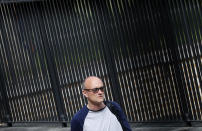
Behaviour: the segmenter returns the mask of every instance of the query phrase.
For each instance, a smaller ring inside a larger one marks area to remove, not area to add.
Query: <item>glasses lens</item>
[[[100,87],[99,89],[103,92],[104,91],[104,87]]]
[[[92,89],[93,93],[98,93],[100,89],[101,92],[104,92],[104,87],[99,87],[101,88],[96,88]]]
[[[93,93],[97,93],[99,90],[99,88],[96,88],[92,89]]]

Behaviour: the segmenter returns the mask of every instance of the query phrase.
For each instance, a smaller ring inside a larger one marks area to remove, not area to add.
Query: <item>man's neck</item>
[[[105,106],[105,104],[103,102],[101,103],[96,104],[88,103],[87,107],[89,110],[96,111],[103,109]]]

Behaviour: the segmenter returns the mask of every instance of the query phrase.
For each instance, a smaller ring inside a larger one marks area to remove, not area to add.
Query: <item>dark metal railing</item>
[[[202,121],[201,65],[202,55],[201,56],[202,43],[201,34],[202,16],[201,12],[202,8],[201,1],[197,0],[188,1],[184,0],[155,0],[151,1],[141,0],[62,0],[58,1],[54,0],[45,1],[41,0],[29,1],[4,1],[0,2],[0,57],[1,61],[0,66],[1,85],[0,94],[0,122],[8,122],[10,126],[15,122],[61,122],[66,126],[65,122],[70,122],[73,116],[82,106],[86,104],[86,100],[82,94],[82,82],[88,75],[95,75],[102,78],[106,86],[106,99],[116,101],[121,105],[125,112],[129,121],[138,123],[143,122],[182,122]]]

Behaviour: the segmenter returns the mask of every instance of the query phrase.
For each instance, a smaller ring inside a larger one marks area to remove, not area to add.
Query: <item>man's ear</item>
[[[86,97],[88,97],[87,92],[84,90],[82,90],[82,94]]]

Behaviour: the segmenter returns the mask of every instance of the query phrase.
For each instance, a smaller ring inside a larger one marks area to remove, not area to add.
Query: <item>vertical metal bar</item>
[[[179,65],[178,64],[179,68],[180,69],[184,69],[182,68],[181,67],[182,64],[180,59],[182,59],[181,56],[182,54],[180,49],[179,51],[180,47],[179,49],[180,46],[179,39],[181,39],[181,36],[178,35],[179,31],[176,29],[178,29],[177,25],[179,24],[178,22],[179,17],[176,15],[178,15],[177,12],[178,7],[177,9],[175,2],[174,4],[174,0],[173,2],[169,2],[169,6],[174,8],[172,9],[174,10],[169,11],[171,12],[171,20],[176,21],[176,25],[173,24],[172,26],[174,27],[173,30],[174,32],[175,30],[175,34],[174,36],[176,40],[177,45],[175,46],[177,46],[176,49],[177,47],[176,52],[180,53],[178,55],[178,56],[173,57],[176,59],[174,59],[175,61],[178,57]],[[176,85],[179,86],[184,86],[182,87],[179,89],[178,90],[179,94],[179,98],[181,98],[180,107],[181,111],[182,109],[181,115],[182,113],[182,119],[185,119],[184,111],[183,107],[188,105],[182,105],[185,99],[186,100],[188,101],[187,96],[184,96],[182,92],[182,89],[181,88],[186,87],[185,83],[186,82],[182,80],[181,83],[183,85]],[[177,76],[176,75],[175,81],[177,83],[176,81],[178,81],[179,77]],[[181,72],[181,75],[181,76],[183,80],[183,75]],[[178,72],[175,72],[176,68],[174,71],[175,74],[176,73]],[[183,95],[183,97],[180,96]],[[189,108],[187,107],[186,107],[187,109]],[[171,59],[172,61],[172,56]],[[174,67],[175,68],[175,64]],[[180,71],[182,72],[184,71]],[[177,53],[176,54],[177,56]]]
[[[137,39],[137,49],[136,60],[138,64],[137,64],[139,84],[140,84],[140,100],[142,103],[142,110],[141,108],[142,116],[142,120],[144,121],[148,121],[152,119],[153,115],[153,112],[152,114],[154,107],[153,109],[154,104],[152,104],[153,102],[151,98],[152,92],[147,93],[147,92],[149,89],[149,81],[147,80],[148,74],[147,76],[148,70],[146,67],[146,61],[145,56],[148,48],[146,47],[144,47],[148,40],[147,37],[143,38],[147,33],[145,22],[144,18],[146,14],[143,11],[145,10],[141,7],[145,6],[142,2],[138,1],[136,1],[135,0],[134,5],[139,5],[135,7],[137,8],[135,12],[136,16],[134,19],[136,23],[136,29],[134,29],[138,32],[136,33],[138,38]]]
[[[140,110],[141,105],[140,104],[139,93],[140,93],[138,89],[139,85],[139,81],[137,75],[137,61],[135,61],[135,53],[137,52],[137,48],[135,46],[136,41],[138,40],[137,35],[135,31],[134,26],[135,24],[133,23],[135,19],[134,20],[134,15],[136,15],[135,5],[133,5],[134,3],[128,1],[126,8],[125,6],[125,11],[123,11],[126,16],[124,19],[126,26],[128,31],[126,33],[125,31],[126,39],[128,36],[128,44],[126,48],[127,48],[127,52],[129,53],[129,62],[130,66],[128,67],[131,72],[130,77],[129,76],[131,85],[133,88],[132,92],[133,96],[134,110],[135,114],[133,116],[135,121],[141,121],[141,114],[142,112]],[[131,13],[134,12],[135,10],[135,13]],[[125,2],[122,3],[125,4]]]
[[[88,5],[91,10],[90,11],[90,16],[88,17],[92,17],[93,21],[93,27],[97,27],[95,32],[97,40],[97,43],[99,43],[100,53],[101,54],[99,54],[102,60],[101,62],[104,62],[100,65],[102,65],[101,70],[102,68],[103,78],[103,79],[106,85],[107,89],[106,93],[108,94],[108,98],[106,99],[114,101],[113,100],[113,98],[111,88],[111,83],[109,81],[108,71],[106,65],[107,67],[106,62],[106,58],[104,57],[106,57],[104,53],[103,43],[107,42],[107,39],[106,39],[103,31],[106,29],[105,21],[102,19],[104,19],[102,7],[103,6],[102,3],[90,2],[89,1]],[[100,7],[102,8],[99,8]]]
[[[138,41],[137,33],[134,26],[135,26],[136,23],[134,23],[135,19],[136,19],[134,15],[137,15],[136,9],[134,3],[128,1],[128,5],[127,5],[125,10],[124,12],[126,16],[125,19],[127,27],[128,32],[125,32],[126,38],[128,37],[128,43],[127,47],[126,47],[129,54],[129,63],[131,71],[130,81],[133,88],[132,92],[133,94],[134,108],[135,112],[134,116],[136,121],[141,121],[141,112],[139,108],[140,106],[141,108],[139,96],[140,92],[138,88],[140,87],[139,79],[137,75],[139,75],[137,66],[137,62],[134,57],[136,57],[138,50],[136,46],[136,45]],[[135,12],[135,13],[132,12],[136,11]],[[149,115],[148,117],[150,117]]]
[[[115,101],[116,101],[120,104],[122,108],[124,108],[123,103],[122,96],[119,94],[121,94],[120,86],[118,81],[118,75],[115,69],[116,69],[115,66],[116,65],[114,59],[113,60],[114,56],[113,58],[114,55],[112,51],[113,50],[113,46],[112,45],[113,41],[112,37],[114,37],[112,33],[111,35],[113,36],[111,37],[110,38],[109,32],[113,31],[114,30],[109,30],[109,28],[106,28],[106,26],[109,27],[111,23],[109,23],[109,21],[104,17],[112,17],[110,16],[105,16],[107,15],[103,13],[108,13],[103,11],[105,10],[101,10],[102,16],[104,16],[103,20],[105,20],[104,23],[105,27],[104,30],[103,34],[104,32],[104,36],[107,40],[106,43],[102,43],[102,44],[104,51],[103,51],[105,55],[106,61],[107,72],[109,73],[109,79],[112,85],[112,93]],[[110,6],[109,8],[110,5],[106,4],[108,5],[106,5],[109,11]],[[99,1],[99,4],[103,4],[103,2]],[[119,95],[117,95],[118,93]]]
[[[11,113],[8,102],[9,100],[6,94],[7,94],[6,91],[6,87],[4,81],[6,80],[4,79],[5,77],[3,74],[2,69],[0,64],[0,80],[1,92],[0,90],[2,98],[2,103],[1,104],[5,107],[0,110],[5,110],[5,115],[4,113],[5,116],[4,117],[5,121],[10,128],[12,125],[12,120]]]
[[[156,80],[153,75],[154,72],[155,74],[154,67],[151,66],[155,66],[156,62],[154,58],[153,58],[158,50],[158,48],[157,50],[154,44],[154,40],[153,35],[155,33],[151,33],[152,31],[152,22],[150,21],[154,20],[150,17],[150,13],[156,13],[158,12],[154,12],[151,6],[151,3],[144,3],[144,5],[148,5],[143,8],[144,10],[144,17],[143,15],[144,20],[144,24],[148,26],[146,30],[146,38],[150,38],[147,40],[150,48],[149,47],[148,51],[143,54],[144,58],[146,59],[145,64],[148,69],[147,71],[149,84],[148,85],[147,92],[151,92],[150,95],[151,100],[154,106],[154,110],[150,113],[152,113],[152,118],[150,119],[159,119],[158,116],[157,112],[159,112],[161,116],[161,114],[160,110],[158,110],[159,108],[157,104],[158,104],[158,98],[157,91],[158,85],[154,85],[157,84],[155,80]],[[155,43],[158,44],[158,42]]]
[[[10,116],[12,116],[11,111],[9,107],[9,96],[7,95],[10,95],[8,87],[6,90],[6,79],[5,79],[6,77],[4,73],[3,75],[2,68],[0,68],[1,81],[1,85],[3,90],[2,91],[2,95],[6,103],[5,104],[6,112],[6,116],[5,116],[7,124],[9,125],[7,126],[12,126],[12,122],[13,118]],[[9,43],[7,41],[7,34],[3,33],[6,32],[7,32],[7,28],[4,27],[6,26],[2,26],[5,24],[5,19],[6,19],[4,7],[6,5],[2,4],[0,6],[2,14],[1,12],[0,17],[1,17],[0,24],[1,22],[0,27],[2,32],[1,35],[2,40],[4,44],[3,43],[4,47],[4,48],[6,51],[4,55],[8,56],[7,58],[7,62],[10,63],[11,63],[11,55],[8,54],[10,53],[6,53],[9,51],[8,46]],[[10,65],[12,66],[12,64]],[[14,68],[10,68],[12,69]]]
[[[174,93],[176,90],[174,85],[171,85],[172,79],[172,73],[170,73],[169,67],[165,62],[169,64],[170,64],[170,61],[168,59],[165,51],[167,50],[166,47],[165,43],[163,42],[163,38],[162,33],[163,35],[161,28],[164,26],[161,20],[161,18],[159,14],[161,12],[154,6],[159,6],[159,2],[158,1],[152,2],[151,1],[152,8],[154,12],[153,13],[150,9],[148,12],[149,13],[150,12],[153,17],[151,17],[152,22],[150,23],[154,24],[154,27],[159,27],[159,29],[157,28],[152,29],[157,31],[151,32],[150,33],[151,35],[154,34],[154,40],[152,40],[153,46],[152,50],[152,54],[150,54],[154,57],[153,59],[155,62],[156,67],[154,67],[154,72],[157,73],[155,80],[157,83],[161,83],[158,86],[158,92],[161,96],[157,98],[158,103],[160,103],[164,106],[160,115],[162,118],[162,113],[166,118],[168,120],[176,120],[177,111],[176,107],[178,99],[175,97],[175,93]],[[169,110],[166,110],[166,113],[169,113],[169,118],[165,113],[164,107],[165,108]],[[162,98],[164,98],[164,102],[162,102]],[[159,110],[161,110],[159,106],[161,105],[158,105]],[[169,103],[170,104],[167,104],[166,99]],[[165,92],[166,90],[166,94]]]
[[[54,96],[55,99],[57,112],[59,120],[61,121],[63,126],[67,126],[65,122],[66,120],[65,114],[64,101],[62,99],[62,94],[60,88],[59,80],[56,70],[57,72],[57,68],[54,60],[55,56],[50,52],[54,50],[52,50],[47,43],[49,41],[48,38],[49,36],[47,35],[51,32],[46,32],[47,30],[45,29],[46,25],[45,22],[48,20],[47,15],[51,16],[49,15],[52,15],[47,13],[50,13],[48,9],[47,11],[47,6],[44,5],[46,4],[50,4],[47,2],[42,2],[44,3],[40,3],[40,7],[39,9],[42,14],[39,18],[40,24],[39,23],[40,31],[39,31],[42,35],[42,42],[44,43],[43,46],[45,54],[47,65],[48,70],[49,74],[50,82],[51,83]],[[45,17],[41,16],[44,15]],[[51,35],[50,37],[52,37]]]
[[[154,85],[158,83],[155,82],[156,79],[153,78],[153,73],[155,72],[153,67],[151,66],[157,66],[154,58],[153,58],[158,50],[158,49],[155,48],[153,35],[154,34],[152,30],[151,23],[152,19],[149,15],[149,11],[151,13],[158,13],[151,10],[150,10],[148,11],[150,4],[151,3],[147,3],[143,2],[143,5],[148,5],[143,7],[143,12],[142,16],[143,21],[140,23],[143,23],[143,25],[146,25],[146,28],[144,29],[145,33],[144,32],[146,40],[143,40],[142,50],[140,51],[145,52],[142,54],[144,61],[144,66],[146,69],[147,76],[145,76],[148,84],[146,86],[147,92],[150,92],[148,98],[147,98],[150,103],[152,107],[151,112],[149,112],[153,115],[151,115],[151,119],[155,120],[155,119],[159,120],[157,112],[160,113],[157,103],[158,103],[158,99],[157,90],[158,85]],[[146,45],[144,44],[149,43]],[[158,44],[157,41],[156,44]],[[151,7],[149,8],[151,9]]]
[[[182,70],[179,63],[178,64],[179,60],[178,56],[179,56],[177,49],[177,43],[175,39],[175,35],[172,23],[170,20],[172,17],[170,16],[169,9],[171,7],[167,6],[170,4],[166,2],[168,1],[161,1],[161,7],[163,8],[159,9],[164,11],[162,12],[161,10],[161,14],[163,17],[162,22],[166,24],[165,29],[165,39],[169,44],[167,45],[171,50],[172,55],[171,58],[174,62],[174,66],[176,78],[177,81],[175,81],[178,86],[180,89],[180,97],[182,100],[182,108],[181,108],[183,112],[182,114],[183,116],[183,120],[189,125],[191,124],[188,121],[188,116],[187,118],[188,112],[188,108],[186,100],[187,100],[186,98],[187,94],[184,91],[183,81],[184,81],[182,73]]]
[[[71,106],[72,103],[71,98],[72,100],[70,89],[72,88],[71,85],[72,80],[71,82],[71,80],[73,76],[72,77],[72,72],[71,63],[73,62],[69,62],[72,60],[70,56],[70,50],[68,50],[67,45],[69,45],[70,40],[69,37],[71,37],[71,33],[68,33],[69,23],[67,22],[69,22],[66,17],[68,16],[67,13],[67,9],[66,11],[65,6],[67,6],[67,2],[66,2],[62,4],[62,2],[58,2],[60,3],[60,8],[62,8],[63,13],[62,13],[64,16],[63,20],[64,18],[65,22],[64,20],[65,28],[65,32],[67,39],[64,40],[67,42],[69,42],[63,45],[64,50],[65,58],[64,57],[65,61],[66,69],[64,69],[67,74],[65,77],[66,81],[67,88],[66,86],[64,86],[64,90],[66,90],[62,93],[66,96],[63,98],[67,100],[65,101],[66,107],[66,109],[67,113],[66,113],[68,116],[68,121],[70,121],[74,111],[73,110],[73,105]]]
[[[30,26],[29,19],[26,17],[24,16],[28,16],[24,13],[29,13],[26,9],[25,7],[29,5],[22,4],[15,7],[17,12],[16,12],[18,16],[17,17],[19,21],[19,22],[16,23],[23,23],[18,25],[19,42],[19,44],[22,43],[22,47],[23,57],[20,59],[24,59],[25,64],[24,65],[24,69],[27,69],[31,71],[32,72],[29,72],[25,78],[26,80],[23,82],[30,82],[25,85],[28,90],[27,94],[37,90],[39,87],[38,84],[34,78],[36,78],[37,75],[35,74],[38,72],[35,68],[36,62],[35,64],[33,57],[31,56],[34,56],[34,52],[33,51],[35,50],[33,44],[35,43],[31,43],[31,47],[29,41],[33,39],[31,38],[29,38],[29,31],[33,30],[32,29],[32,28],[29,30],[25,27]],[[37,108],[33,108],[32,107],[31,112],[35,112],[36,109],[37,111]],[[37,86],[38,88],[36,88]],[[30,91],[29,89],[30,87]],[[34,119],[33,117],[32,119]]]
[[[113,44],[115,59],[116,67],[116,71],[119,76],[118,76],[122,94],[123,98],[124,105],[126,113],[130,121],[131,121],[133,112],[133,107],[131,93],[132,92],[131,88],[128,84],[129,75],[127,71],[128,71],[128,64],[127,60],[129,56],[127,51],[126,48],[127,44],[128,46],[127,39],[124,37],[126,36],[121,34],[127,32],[123,29],[127,29],[125,22],[123,19],[124,15],[124,9],[125,9],[122,4],[123,4],[123,1],[114,1],[110,3],[112,4],[114,11],[113,9],[114,15],[113,20],[114,26],[113,24],[114,34],[115,38],[118,40],[114,39],[114,44]],[[126,44],[123,44],[124,43]],[[131,97],[128,97],[129,96]]]
[[[42,41],[41,34],[39,26],[40,23],[39,22],[38,17],[40,17],[39,14],[41,13],[37,7],[38,4],[36,3],[28,3],[28,4],[24,6],[28,7],[26,8],[26,12],[29,12],[29,16],[30,20],[29,22],[31,27],[33,38],[33,44],[34,44],[32,48],[34,48],[34,53],[36,57],[36,64],[38,77],[37,81],[38,85],[38,87],[37,87],[40,93],[40,94],[44,100],[43,108],[45,108],[45,112],[46,118],[44,119],[49,120],[50,120],[51,116],[52,116],[56,115],[54,114],[55,110],[49,108],[51,100],[53,100],[50,95],[47,80],[49,78],[47,78],[43,75],[46,74],[45,69],[47,69],[45,64],[46,64],[45,60],[44,56],[45,58],[44,50],[42,44],[43,44]],[[35,12],[32,11],[36,10],[35,11]],[[33,20],[33,24],[32,22]],[[40,35],[37,35],[38,34]]]
[[[81,90],[76,84],[73,84],[79,82],[81,87],[81,84],[84,78],[80,77],[82,72],[80,64],[82,57],[82,56],[78,55],[80,54],[78,46],[79,48],[86,40],[85,33],[82,32],[82,26],[81,28],[82,23],[78,21],[82,20],[81,19],[79,11],[79,7],[77,1],[71,1],[70,6],[71,4],[72,10],[68,10],[69,20],[67,18],[68,25],[71,30],[69,32],[68,30],[71,39],[70,40],[68,45],[67,48],[69,54],[66,54],[69,56],[70,60],[70,66],[72,70],[71,69],[71,73],[74,79],[69,78],[69,82],[71,82],[72,83],[72,88],[70,88],[70,91],[73,92],[72,101],[73,99],[74,103],[80,103],[80,102],[79,98],[82,97]],[[74,108],[73,113],[74,113],[79,109],[81,108],[81,104],[75,104],[77,107]],[[92,72],[92,66],[90,65],[86,67],[88,71],[87,70],[86,74],[91,74],[93,73],[88,73],[90,67]],[[87,58],[87,59],[90,63],[89,57],[91,56],[89,56],[88,55],[83,57],[88,57]],[[88,53],[83,53],[86,54]],[[88,52],[87,50],[86,52]],[[69,21],[71,22],[68,22]]]
[[[195,66],[195,61],[194,57],[196,57],[198,55],[197,50],[195,44],[196,42],[194,36],[196,28],[195,30],[194,26],[198,24],[194,23],[193,16],[194,14],[192,9],[188,7],[190,7],[194,5],[189,3],[185,1],[182,3],[184,12],[183,14],[186,16],[187,20],[187,26],[186,24],[187,29],[186,32],[188,36],[192,36],[187,38],[189,38],[189,39],[187,43],[187,49],[188,59],[192,59],[190,60],[188,60],[189,66],[188,66],[190,70],[189,73],[190,73],[191,85],[193,89],[192,92],[192,96],[194,100],[195,109],[194,113],[196,117],[196,119],[199,119],[200,117],[199,112],[200,114],[200,106],[201,104],[202,106],[202,101],[200,105],[199,103],[199,99],[201,99],[197,97],[200,96],[199,91],[198,93],[197,86],[198,88],[196,81],[197,83],[197,72],[200,72],[198,66]],[[197,30],[199,30],[198,28]],[[199,79],[201,79],[200,77]],[[197,20],[196,21],[197,23]]]
[[[23,67],[22,69],[23,65],[21,64],[23,64],[20,58],[22,55],[22,51],[21,53],[19,46],[20,48],[20,44],[17,43],[20,43],[19,38],[18,34],[17,36],[18,30],[17,23],[14,27],[13,25],[13,31],[15,34],[13,36],[15,40],[15,44],[13,42],[13,46],[14,45],[16,45],[14,50],[15,50],[16,54],[18,54],[17,57],[17,59],[16,59],[18,63],[17,62],[18,68],[18,75],[19,79],[17,83],[18,83],[18,90],[22,90],[22,94],[18,95],[18,97],[23,97],[26,93],[27,95],[27,91],[26,89],[24,84],[23,86],[24,75],[22,74],[23,72]],[[18,22],[14,20],[18,20],[17,18],[16,7],[15,9],[16,5],[14,4],[10,5],[11,8],[8,10],[13,10],[12,14],[13,22],[17,22],[16,23]],[[26,114],[28,110],[24,110],[23,114],[26,115],[23,118],[24,121],[27,121],[27,117],[29,120],[29,116],[30,115]],[[26,103],[23,104],[23,109],[26,108],[27,104],[26,106]],[[24,99],[25,101],[25,96],[22,100],[21,98],[21,102],[23,102]]]
[[[190,54],[189,50],[190,50],[188,46],[192,43],[191,40],[189,33],[190,31],[188,32],[189,28],[188,30],[189,26],[188,21],[190,21],[186,18],[188,17],[185,13],[185,7],[184,3],[180,2],[179,5],[179,9],[182,15],[181,14],[182,18],[181,16],[182,20],[182,23],[185,25],[183,37],[184,39],[184,49],[183,47],[185,59],[190,58]],[[188,87],[187,87],[190,93],[191,93],[190,98],[192,102],[191,101],[192,105],[191,103],[192,108],[193,112],[192,110],[192,115],[193,119],[198,119],[195,117],[197,117],[194,110],[196,110],[196,107],[194,99],[195,95],[193,94],[193,90],[191,89],[194,85],[193,84],[193,79],[196,78],[191,76],[192,72],[191,74],[192,70],[191,72],[193,66],[189,65],[192,63],[189,61],[185,61],[185,65],[186,69],[187,79],[189,82]]]
[[[128,35],[129,35],[131,39],[130,42],[130,47],[129,47],[131,51],[130,51],[132,55],[132,59],[131,59],[134,71],[133,76],[135,79],[135,88],[136,94],[135,92],[136,98],[135,96],[137,103],[137,108],[136,106],[137,114],[137,118],[135,118],[139,121],[145,121],[144,112],[144,104],[143,97],[141,89],[142,89],[141,74],[140,62],[138,57],[140,56],[139,47],[138,47],[140,42],[140,38],[138,36],[139,33],[137,32],[138,30],[139,25],[138,21],[139,19],[137,11],[138,10],[137,6],[139,6],[138,4],[133,1],[129,3],[130,9],[128,13],[130,21],[130,31]],[[137,18],[138,16],[138,20]]]

